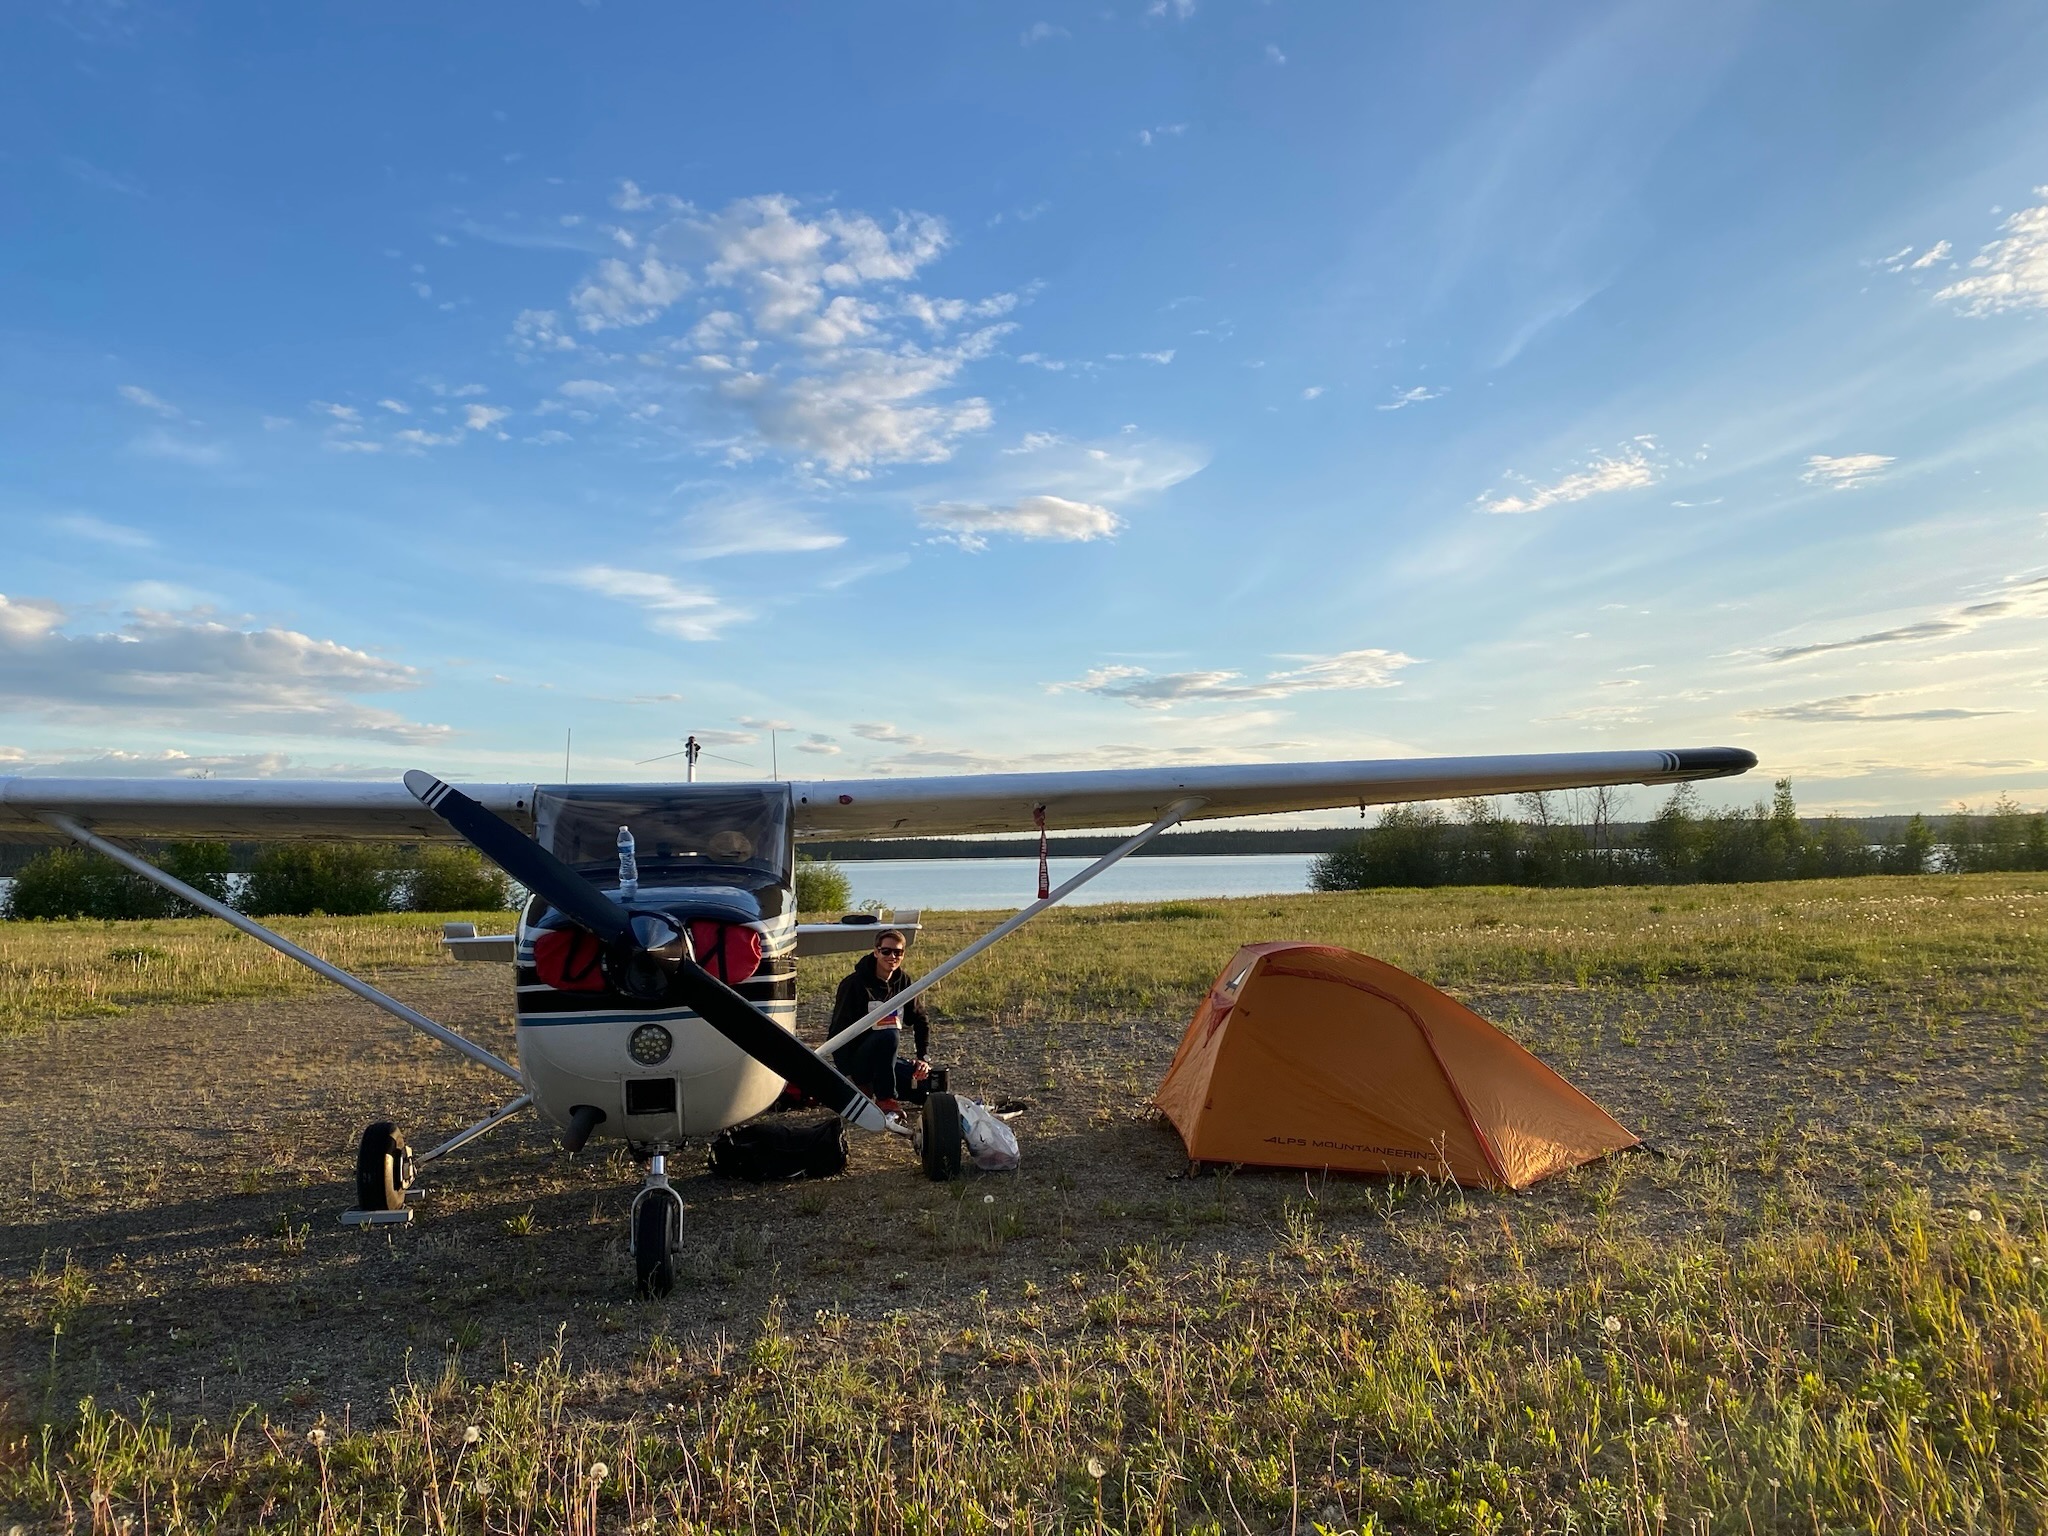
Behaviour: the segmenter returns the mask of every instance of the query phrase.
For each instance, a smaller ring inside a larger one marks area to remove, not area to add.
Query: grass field
[[[691,1258],[674,1297],[635,1305],[621,1250],[630,1175],[617,1159],[569,1162],[532,1126],[447,1169],[413,1228],[377,1236],[338,1229],[352,1129],[374,1113],[450,1127],[480,1112],[478,1076],[306,983],[251,942],[198,924],[0,926],[0,1526],[152,1530],[1472,1531],[2037,1531],[2048,1527],[2047,877],[2030,875],[1571,892],[1452,890],[1080,909],[1052,915],[942,987],[938,1048],[968,1090],[1031,1097],[1021,1174],[931,1186],[895,1147],[864,1142],[841,1180],[761,1189],[686,1180]],[[1281,936],[1354,945],[1455,989],[1657,1144],[1510,1197],[1431,1185],[1249,1172],[1194,1180],[1144,1104],[1195,998],[1238,943]],[[294,924],[294,936],[504,1048],[503,970],[434,964],[439,919],[383,918]],[[991,921],[935,913],[912,968]],[[805,962],[806,1026],[840,965]],[[143,1095],[115,1086],[136,1051],[151,1051]]]

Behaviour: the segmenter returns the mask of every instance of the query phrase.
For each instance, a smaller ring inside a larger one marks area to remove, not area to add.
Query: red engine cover
[[[728,985],[736,985],[752,976],[760,968],[763,952],[762,936],[757,929],[709,920],[696,920],[689,924],[691,942],[699,965]]]
[[[546,930],[536,937],[534,945],[535,968],[539,979],[553,989],[574,992],[605,991],[606,984],[600,964],[604,946],[593,933],[579,927]]]

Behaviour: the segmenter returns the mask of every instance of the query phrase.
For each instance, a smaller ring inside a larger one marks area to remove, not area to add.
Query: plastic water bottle
[[[623,903],[637,898],[639,882],[635,841],[629,827],[622,825],[619,829],[617,843],[619,886],[619,898]]]

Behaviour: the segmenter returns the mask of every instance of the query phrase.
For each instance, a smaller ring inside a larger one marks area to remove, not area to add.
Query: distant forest
[[[1455,818],[1434,804],[1388,806],[1376,824],[1314,860],[1310,884],[1319,890],[1456,885],[1576,886],[1760,881],[1865,875],[2048,869],[2048,817],[2001,797],[1988,812],[1959,811],[1943,817],[1801,818],[1789,780],[1778,780],[1771,800],[1720,811],[1703,811],[1692,785],[1679,785],[1652,821],[1610,824],[1601,812],[1612,802],[1606,791],[1517,797],[1518,816],[1502,815],[1491,800],[1461,801]]]

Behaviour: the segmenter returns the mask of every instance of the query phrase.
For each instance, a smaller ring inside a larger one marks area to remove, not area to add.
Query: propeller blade
[[[476,801],[429,774],[413,769],[404,775],[405,787],[469,842],[528,889],[609,944],[631,939],[630,918],[624,909],[545,848]]]
[[[848,1120],[861,1120],[861,1111],[873,1103],[827,1061],[772,1021],[737,992],[690,959],[677,961],[672,994],[742,1051]]]

